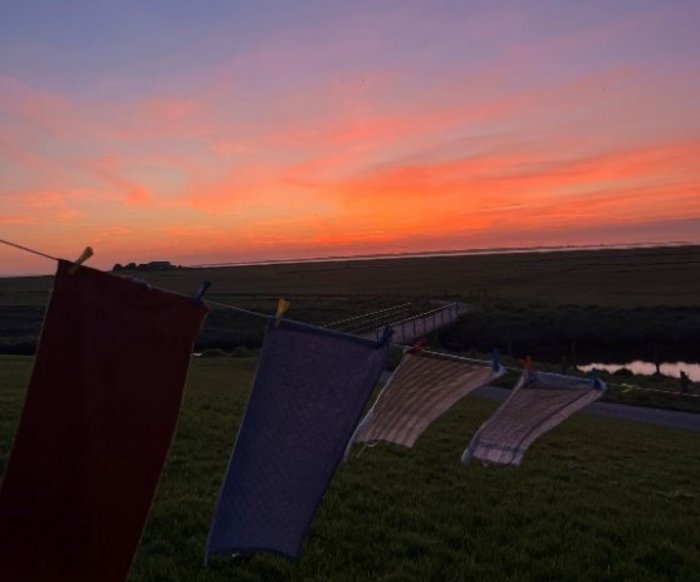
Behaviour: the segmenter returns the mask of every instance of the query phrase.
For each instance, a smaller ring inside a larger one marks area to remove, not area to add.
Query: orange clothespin
[[[84,249],[84,250],[80,256],[73,264],[69,270],[69,274],[72,275],[76,273],[80,266],[94,254],[93,249],[89,246]]]
[[[289,308],[291,304],[290,302],[283,298],[279,298],[278,304],[275,316],[275,326],[277,327],[279,324],[279,322],[284,314]]]

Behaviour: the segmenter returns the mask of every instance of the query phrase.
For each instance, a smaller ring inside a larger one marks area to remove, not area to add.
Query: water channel
[[[624,363],[600,363],[596,362],[577,366],[577,369],[587,373],[595,369],[613,374],[621,370],[626,369],[635,375],[650,376],[659,373],[664,376],[675,378],[680,378],[681,371],[684,371],[693,382],[700,382],[700,363],[690,363],[681,361],[675,362],[664,362],[659,364],[657,369],[657,365],[652,362],[639,360],[636,360]]]

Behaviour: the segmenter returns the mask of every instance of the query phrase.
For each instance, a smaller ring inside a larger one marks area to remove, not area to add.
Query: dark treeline
[[[463,316],[457,324],[442,331],[437,339],[442,347],[455,351],[477,350],[487,352],[497,347],[503,354],[515,357],[532,356],[543,361],[558,362],[565,356],[571,365],[593,360],[614,362],[635,359],[670,361],[679,360],[700,361],[700,307],[641,307],[628,309],[596,306],[526,306],[503,303],[489,306]],[[224,309],[212,308],[196,344],[196,350],[221,349],[230,352],[238,348],[259,349],[264,336],[265,320]],[[289,317],[317,324],[323,324],[354,315],[378,310],[405,301],[400,298],[344,298],[319,297],[315,298],[293,298]],[[0,306],[0,353],[34,354],[44,314],[44,306]],[[244,306],[265,313],[274,313],[276,297],[260,298]],[[417,312],[432,307],[426,302],[416,302],[413,309]]]
[[[548,361],[557,361],[564,356],[573,364],[592,359],[607,361],[638,359],[670,361],[686,359],[700,361],[700,307],[641,307],[628,309],[596,306],[522,306],[502,304],[463,316],[458,324],[441,334],[440,339],[445,348],[459,351],[472,349],[486,351],[497,348],[504,353],[516,357],[528,355]]]
[[[195,351],[216,349],[232,352],[237,349],[256,350],[262,345],[266,323],[265,319],[244,314],[212,305],[195,345]],[[369,296],[365,297],[311,297],[287,295],[292,303],[288,317],[313,324],[324,325],[351,317],[389,308],[408,301],[402,298]],[[35,352],[45,311],[45,305],[0,305],[0,353],[30,355]],[[264,314],[274,314],[278,298],[270,296],[256,296],[234,297],[209,293],[208,298],[215,301],[240,306]],[[414,314],[436,308],[431,302],[413,299],[406,314]]]
[[[139,271],[152,272],[176,270],[186,268],[178,265],[175,265],[168,261],[153,261],[148,263],[139,263],[131,262],[124,265],[118,263],[113,266],[112,272],[126,272]]]

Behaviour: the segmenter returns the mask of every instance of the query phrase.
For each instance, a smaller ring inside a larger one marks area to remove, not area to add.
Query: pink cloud
[[[113,157],[106,157],[85,164],[86,168],[100,178],[104,183],[113,188],[120,194],[129,205],[140,206],[147,205],[151,200],[151,195],[143,186],[135,182],[124,177],[118,160]]]
[[[693,98],[700,86],[698,74],[679,75],[666,61],[638,63],[633,58],[603,59],[582,68],[580,63],[635,33],[650,39],[658,23],[675,22],[684,15],[672,7],[523,43],[503,43],[482,59],[466,59],[463,67],[449,50],[489,41],[494,22],[519,39],[528,25],[521,7],[493,9],[474,22],[426,18],[424,7],[387,8],[309,31],[308,35],[275,38],[213,65],[158,92],[135,92],[126,99],[61,94],[7,77],[0,77],[0,110],[6,131],[0,141],[0,159],[6,168],[0,190],[4,224],[38,237],[44,224],[73,225],[71,231],[54,231],[73,240],[92,238],[134,253],[197,252],[293,253],[316,254],[313,249],[376,250],[490,239],[507,225],[512,239],[541,230],[578,228],[577,219],[605,226],[670,221],[698,214],[698,106]],[[409,22],[418,36],[401,63],[380,57]],[[144,227],[123,235],[131,220]],[[453,65],[436,67],[442,57]]]

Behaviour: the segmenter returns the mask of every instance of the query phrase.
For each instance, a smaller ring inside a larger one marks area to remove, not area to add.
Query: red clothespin
[[[534,364],[532,359],[528,354],[523,362],[523,372],[524,378],[526,383],[532,382],[536,377]]]
[[[92,248],[89,246],[84,249],[84,250],[80,256],[73,264],[68,271],[69,275],[74,275],[82,264],[87,260],[94,254]]]
[[[420,352],[426,347],[428,343],[428,339],[426,337],[422,337],[416,341],[414,345],[407,350],[406,349],[406,353],[415,354]]]

